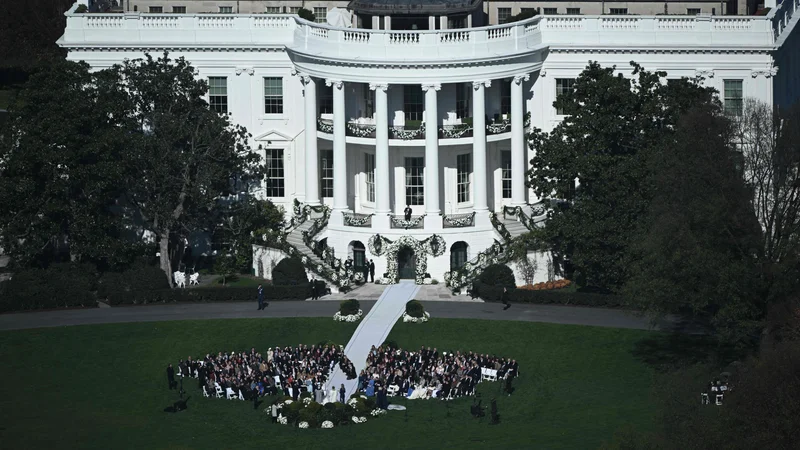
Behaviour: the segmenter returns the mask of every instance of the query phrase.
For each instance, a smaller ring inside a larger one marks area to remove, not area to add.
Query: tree
[[[182,247],[190,233],[202,230],[211,231],[220,199],[248,189],[259,173],[259,156],[247,145],[250,136],[243,127],[231,124],[228,117],[209,109],[204,97],[208,89],[207,82],[197,78],[194,68],[183,58],[172,60],[166,53],[157,59],[147,54],[144,59],[129,60],[108,70],[109,76],[122,88],[117,91],[120,108],[118,114],[124,114],[128,143],[123,161],[126,175],[124,198],[128,207],[133,209],[146,228],[156,236],[159,244],[160,266],[171,283],[172,259],[183,254]]]
[[[631,274],[624,290],[635,305],[656,316],[668,313],[686,313],[705,318],[715,327],[718,337],[727,342],[753,344],[760,334],[760,322],[766,310],[758,289],[755,253],[759,245],[759,228],[749,203],[750,191],[744,181],[735,148],[731,143],[731,123],[723,116],[719,105],[709,104],[686,113],[650,156],[648,164],[652,174],[653,196],[646,213],[631,237]]]
[[[666,72],[647,72],[634,63],[631,80],[615,74],[615,67],[604,68],[592,61],[576,80],[573,91],[559,96],[553,104],[567,116],[550,134],[535,130],[530,134],[530,145],[536,151],[528,177],[530,185],[541,199],[557,198],[559,206],[551,209],[549,219],[541,237],[551,245],[556,254],[568,257],[576,271],[578,284],[618,290],[628,277],[628,248],[638,220],[646,210],[651,192],[651,173],[643,163],[648,152],[671,131],[681,113],[693,105],[712,102],[714,90],[699,86],[696,80],[681,79],[665,83]]]
[[[253,246],[257,244],[264,245],[263,236],[272,236],[271,231],[282,228],[284,213],[281,208],[277,207],[269,200],[259,200],[249,195],[241,200],[226,200],[219,209],[219,213],[213,236],[215,247],[220,249],[226,255],[231,255],[234,261],[229,262],[232,272],[245,273],[253,267]]]
[[[63,61],[39,72],[31,78],[10,110],[10,118],[0,141],[0,224],[3,246],[15,262],[24,266],[33,264],[46,265],[62,251],[68,253],[71,260],[91,259],[112,262],[130,250],[129,241],[123,240],[119,221],[111,210],[118,195],[123,172],[119,163],[125,137],[120,131],[118,117],[106,113],[111,104],[97,87],[104,83],[102,75],[91,74],[87,64]]]
[[[3,7],[0,11],[0,54],[0,67],[21,67],[27,69],[37,66],[46,66],[46,62],[63,59],[66,52],[58,46],[56,42],[63,33],[66,25],[66,18],[64,14],[75,2],[71,0],[11,0],[3,3]]]
[[[315,22],[316,19],[314,13],[310,10],[305,8],[301,8],[297,13],[299,17],[303,19],[311,22]]]
[[[758,252],[766,294],[771,299],[776,299],[796,291],[798,254],[800,247],[800,104],[786,110],[776,111],[768,104],[754,100],[746,100],[741,116],[733,118],[734,128],[734,143],[741,154],[745,181],[752,190],[752,205],[762,232],[762,241]]]

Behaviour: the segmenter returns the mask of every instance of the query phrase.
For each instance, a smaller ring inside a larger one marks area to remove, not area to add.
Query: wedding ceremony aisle
[[[377,346],[381,345],[405,310],[406,303],[416,296],[420,288],[410,280],[402,281],[398,284],[388,286],[368,314],[364,317],[345,348],[345,354],[355,367],[356,373],[360,373],[366,366],[366,360],[372,346]],[[346,399],[356,391],[358,379],[347,380],[347,375],[337,366],[326,387],[326,392],[334,387],[338,390],[343,383],[346,390]]]

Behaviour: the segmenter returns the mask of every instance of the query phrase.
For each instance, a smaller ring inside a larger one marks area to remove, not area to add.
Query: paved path
[[[360,373],[366,366],[367,357],[372,346],[378,346],[383,343],[398,319],[402,316],[407,302],[414,298],[420,287],[410,281],[388,286],[378,300],[365,315],[345,348],[345,354],[355,367],[356,373]],[[345,385],[346,393],[345,398],[349,398],[357,389],[357,379],[348,380],[345,373],[337,367],[326,387],[326,393],[334,386],[338,391],[341,385]]]
[[[112,323],[167,321],[177,320],[303,317],[332,317],[338,309],[338,302],[314,301],[299,302],[288,301],[284,302],[271,302],[264,311],[257,311],[255,302],[238,303],[180,304],[118,307],[99,309],[64,310],[37,312],[0,314],[0,330],[7,330]],[[507,320],[584,325],[620,328],[670,330],[679,325],[676,318],[671,318],[651,327],[648,320],[625,310],[549,305],[515,304],[506,312],[499,303],[467,303],[443,302],[424,302],[426,310],[431,313],[432,319],[441,318]],[[367,315],[375,301],[361,301],[362,310]]]
[[[481,303],[484,301],[477,298],[474,299],[467,295],[453,295],[451,291],[442,283],[435,285],[420,285],[414,299],[421,301],[451,301]],[[324,296],[319,300],[328,301],[340,301],[346,299],[355,299],[360,301],[367,300],[373,300],[380,297],[384,291],[389,285],[379,285],[372,283],[366,283],[349,292],[333,294]]]

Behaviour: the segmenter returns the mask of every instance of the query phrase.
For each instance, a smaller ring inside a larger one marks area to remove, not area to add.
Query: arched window
[[[451,270],[456,270],[460,268],[467,262],[468,258],[468,246],[466,242],[462,241],[458,241],[451,246],[450,253],[450,266]]]
[[[367,263],[365,251],[365,247],[363,243],[359,241],[352,241],[349,246],[349,252],[353,259],[353,266],[358,269],[363,268]]]

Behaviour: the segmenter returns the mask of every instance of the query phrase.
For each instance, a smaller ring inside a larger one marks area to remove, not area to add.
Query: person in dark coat
[[[411,219],[412,214],[412,210],[408,204],[404,210],[404,217],[406,221],[412,220]]]
[[[319,294],[316,281],[313,277],[310,282],[310,285],[312,300],[316,300],[319,298]]]
[[[497,406],[496,399],[493,398],[491,401],[491,406],[490,410],[491,414],[491,424],[499,424],[500,421],[497,409]]]
[[[369,268],[369,264],[365,263],[363,267],[362,266],[363,278],[363,282],[366,283],[368,282]]]
[[[344,404],[345,402],[346,390],[343,384],[341,384],[341,386],[339,390],[339,401]]]
[[[374,261],[371,258],[368,265],[370,278],[370,282],[374,283],[375,267]]]
[[[168,386],[170,390],[174,389],[178,386],[175,380],[175,373],[174,369],[170,363],[166,369],[168,381]]]
[[[503,309],[506,310],[510,308],[511,304],[509,299],[509,295],[508,288],[504,286],[503,290],[502,299],[502,303],[505,305]]]
[[[258,310],[262,310],[265,308],[264,301],[263,287],[260,283],[257,288],[257,290]]]

